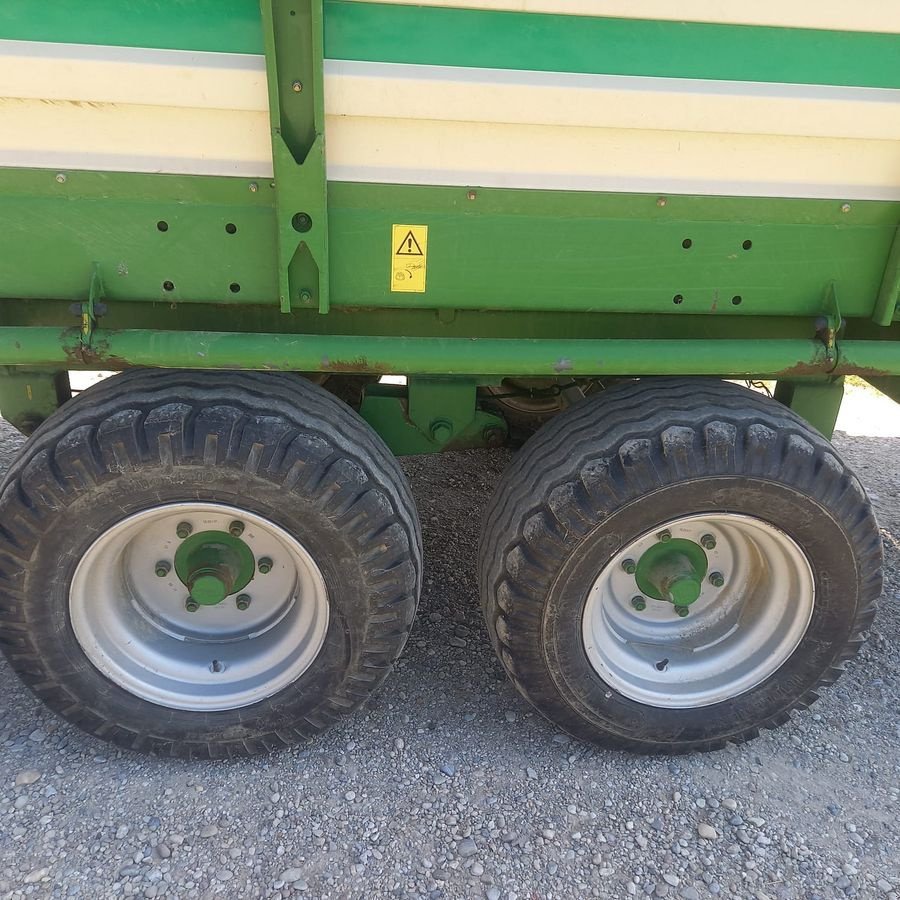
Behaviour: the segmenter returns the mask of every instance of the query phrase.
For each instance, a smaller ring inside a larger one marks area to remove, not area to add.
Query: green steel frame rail
[[[174,368],[241,369],[416,375],[508,376],[691,375],[796,377],[856,374],[875,377],[900,375],[900,343],[893,341],[842,341],[833,349],[816,340],[795,339],[755,341],[729,339],[711,340],[551,340],[372,337],[341,335],[295,335],[255,333],[97,329],[89,348],[83,344],[79,328],[29,327],[0,327],[0,356],[7,365],[121,369],[131,366]]]

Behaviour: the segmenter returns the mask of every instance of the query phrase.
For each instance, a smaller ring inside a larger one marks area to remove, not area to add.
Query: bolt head
[[[178,524],[176,531],[177,536],[181,539],[185,539],[190,536],[193,530],[192,525],[186,522],[183,522]]]
[[[850,212],[852,208],[851,204],[847,203],[844,203],[841,207],[841,212],[846,214]]]
[[[56,179],[57,183],[61,184],[65,184],[67,181],[67,175],[63,173],[56,174]]]
[[[259,189],[258,183],[254,182],[253,182],[249,184],[249,189],[251,193],[257,193]]]
[[[631,603],[632,606],[636,611],[641,612],[646,609],[646,600],[641,596],[636,596],[632,598]]]
[[[165,560],[161,560],[156,563],[155,570],[156,575],[161,578],[166,577],[171,570],[171,563]]]
[[[272,570],[273,566],[273,562],[271,558],[267,557],[262,557],[258,562],[258,569],[260,573],[264,575],[269,574]]]
[[[432,440],[439,444],[443,444],[449,441],[453,435],[453,427],[451,423],[445,420],[436,420],[431,424],[430,431]]]
[[[244,611],[248,609],[251,604],[252,600],[251,596],[247,594],[240,594],[236,599],[236,603],[237,609]]]
[[[672,535],[670,531],[664,530],[657,535],[659,541],[664,543],[669,541],[672,539]]]
[[[229,527],[229,533],[234,537],[239,537],[244,533],[245,527],[243,523],[236,520],[231,523]]]
[[[188,612],[193,613],[198,611],[200,604],[195,600],[189,596],[185,602],[185,608]]]
[[[712,550],[716,548],[717,544],[717,541],[714,535],[707,534],[702,537],[700,542],[704,549],[708,550]]]
[[[709,580],[712,585],[717,588],[721,588],[725,584],[725,579],[722,573],[718,572],[714,572],[709,575]]]
[[[471,201],[475,201],[477,198],[477,192],[473,190],[470,190],[467,194],[467,199]]]
[[[682,618],[689,616],[689,608],[684,606],[676,606],[675,611],[678,616]]]
[[[633,559],[625,559],[622,563],[622,568],[627,574],[631,575],[635,574],[637,566]]]
[[[296,93],[301,93],[303,89],[303,84],[299,81],[294,81],[292,84],[292,90]]]

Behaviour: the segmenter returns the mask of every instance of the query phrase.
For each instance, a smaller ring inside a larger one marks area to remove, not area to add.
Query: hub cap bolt
[[[198,611],[199,607],[199,603],[191,597],[188,597],[185,603],[185,608],[188,612],[193,613]]]
[[[647,605],[644,597],[640,596],[636,596],[632,598],[631,603],[632,606],[636,611],[641,612],[645,610]]]
[[[189,537],[193,530],[192,526],[186,522],[182,522],[177,525],[176,532],[177,536],[181,539],[185,539]]]
[[[685,606],[676,606],[675,611],[678,616],[682,618],[689,616],[689,608]]]
[[[707,534],[702,537],[700,542],[704,549],[708,550],[712,550],[716,548],[717,544],[716,538],[712,534]]]
[[[627,574],[631,575],[635,574],[637,566],[633,559],[627,559],[622,562],[622,568]]]
[[[709,575],[709,580],[712,585],[717,588],[721,588],[725,584],[725,579],[722,573],[718,572],[714,572]]]
[[[272,559],[268,557],[263,557],[258,562],[258,569],[261,574],[265,575],[270,573],[274,565]]]
[[[244,611],[248,609],[252,601],[251,595],[246,594],[240,594],[236,599],[236,605],[238,610]]]
[[[165,560],[161,560],[156,563],[155,570],[156,575],[161,578],[166,577],[171,570],[171,563]]]
[[[664,543],[669,541],[672,539],[672,535],[670,531],[664,530],[657,535],[659,541]]]
[[[239,537],[243,534],[245,526],[242,522],[238,521],[233,521],[229,527],[229,533],[234,537]]]

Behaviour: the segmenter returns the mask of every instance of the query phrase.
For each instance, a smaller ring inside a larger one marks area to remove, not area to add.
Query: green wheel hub
[[[699,599],[709,565],[706,553],[698,543],[684,539],[671,539],[654,545],[644,552],[638,562],[635,577],[639,590],[645,595],[657,600],[669,602],[679,608],[687,608]]]
[[[207,531],[194,534],[185,539],[176,552],[175,561],[175,570],[178,577],[188,590],[191,597],[201,606],[214,606],[220,604],[230,595],[243,590],[254,576],[255,560],[253,553],[244,541],[224,531]]]

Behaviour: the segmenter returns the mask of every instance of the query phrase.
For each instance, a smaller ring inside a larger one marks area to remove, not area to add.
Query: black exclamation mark
[[[412,254],[413,246],[413,239],[411,235],[408,238],[408,253]]]

